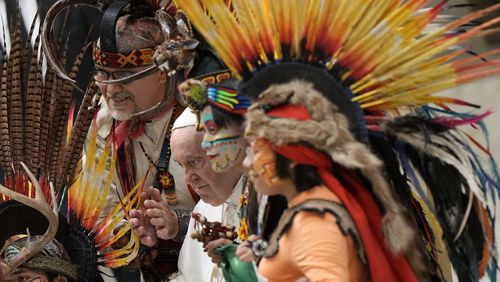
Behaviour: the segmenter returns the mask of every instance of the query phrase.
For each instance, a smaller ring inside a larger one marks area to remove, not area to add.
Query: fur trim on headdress
[[[404,207],[400,205],[381,171],[382,162],[374,155],[366,145],[356,140],[350,131],[348,122],[344,115],[339,112],[337,107],[331,103],[313,88],[312,84],[305,81],[296,80],[288,83],[271,86],[259,96],[258,100],[249,109],[247,116],[247,125],[246,132],[250,135],[264,138],[277,145],[301,142],[306,142],[330,155],[333,161],[349,169],[359,169],[373,186],[373,192],[383,205],[385,209],[385,213],[382,224],[383,232],[386,241],[391,250],[395,253],[407,252],[413,243],[415,232],[404,215]],[[265,114],[265,107],[286,104],[304,105],[313,119],[305,121],[291,119],[273,118]]]
[[[207,101],[206,95],[207,83],[201,80],[189,79],[179,85],[178,90],[181,95],[183,103],[194,111],[197,112],[201,111],[204,106],[206,105]]]

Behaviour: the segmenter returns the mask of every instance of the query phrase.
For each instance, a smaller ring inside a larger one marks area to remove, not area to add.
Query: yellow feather
[[[185,12],[208,42],[228,65],[238,78],[250,78],[253,71],[271,62],[271,54],[276,59],[305,62],[310,61],[330,69],[337,65],[343,70],[342,79],[350,81],[352,92],[357,96],[352,101],[361,103],[363,108],[391,110],[395,107],[418,105],[430,101],[427,97],[444,87],[480,78],[498,70],[488,68],[488,64],[473,65],[471,71],[467,68],[453,68],[454,61],[461,52],[456,52],[455,45],[476,36],[492,33],[500,29],[492,26],[500,21],[500,17],[496,17],[459,35],[453,34],[454,29],[466,23],[499,9],[500,4],[467,15],[451,23],[428,31],[426,27],[435,17],[442,7],[443,1],[431,6],[429,0],[402,1],[398,0],[321,0],[233,0],[234,13],[225,7],[220,0],[205,0],[206,11],[198,1],[174,0]],[[418,10],[425,6],[431,9]],[[433,84],[443,82],[442,86]]]

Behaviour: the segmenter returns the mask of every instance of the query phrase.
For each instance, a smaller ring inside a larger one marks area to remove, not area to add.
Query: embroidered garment
[[[167,130],[168,122],[173,112],[169,111],[162,116],[150,122],[146,123],[144,132],[145,133],[133,139],[127,139],[125,144],[133,154],[134,158],[133,163],[135,179],[135,184],[145,176],[144,187],[148,187],[152,185],[156,176],[156,170],[147,156],[154,162],[158,160]],[[169,171],[174,177],[176,185],[176,194],[179,202],[175,209],[186,210],[192,210],[194,203],[193,199],[185,183],[182,170],[177,163],[170,161],[169,166]],[[113,120],[106,108],[104,102],[99,112],[97,117],[98,131],[98,139],[97,146],[102,149],[107,138],[110,138],[109,133],[111,129]],[[101,216],[104,216],[110,212],[110,208],[114,207],[119,201],[120,197],[123,197],[123,188],[118,173],[115,173],[112,191],[116,191],[108,195],[105,206],[101,212]],[[141,148],[141,143],[144,149],[144,153]]]

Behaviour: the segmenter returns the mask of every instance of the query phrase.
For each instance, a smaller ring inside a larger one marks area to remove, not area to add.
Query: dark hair
[[[275,195],[271,196],[268,196],[267,204],[264,211],[264,216],[262,228],[262,239],[269,241],[272,234],[276,228],[281,217],[283,213],[287,208],[287,200],[284,196],[280,195]]]
[[[210,106],[212,110],[214,120],[217,126],[217,127],[221,128],[226,127],[232,124],[235,124],[240,126],[242,125],[244,121],[244,117],[243,116],[228,112],[210,104],[207,106]]]
[[[74,280],[62,274],[55,273],[49,272],[45,272],[45,273],[47,277],[50,282],[56,281],[56,278],[59,276],[66,278],[67,281],[70,282],[76,282],[76,280]],[[99,279],[95,281],[102,281]]]
[[[48,279],[48,281],[52,282],[55,281],[55,280],[59,274],[46,272],[45,273]],[[68,281],[70,281],[69,278]]]
[[[296,186],[297,191],[300,192],[305,191],[319,185],[323,183],[323,182],[317,171],[316,167],[308,165],[303,165],[299,164],[295,166],[293,172],[293,176],[290,167],[291,161],[278,153],[276,153],[276,173],[279,178],[289,178],[293,179]]]

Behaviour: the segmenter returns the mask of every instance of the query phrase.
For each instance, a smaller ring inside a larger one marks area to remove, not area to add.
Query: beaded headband
[[[102,50],[94,43],[93,52],[93,59],[95,64],[99,66],[115,68],[133,68],[146,65],[151,65],[153,62],[154,48],[146,48],[136,49],[129,52],[118,52],[106,51]]]

